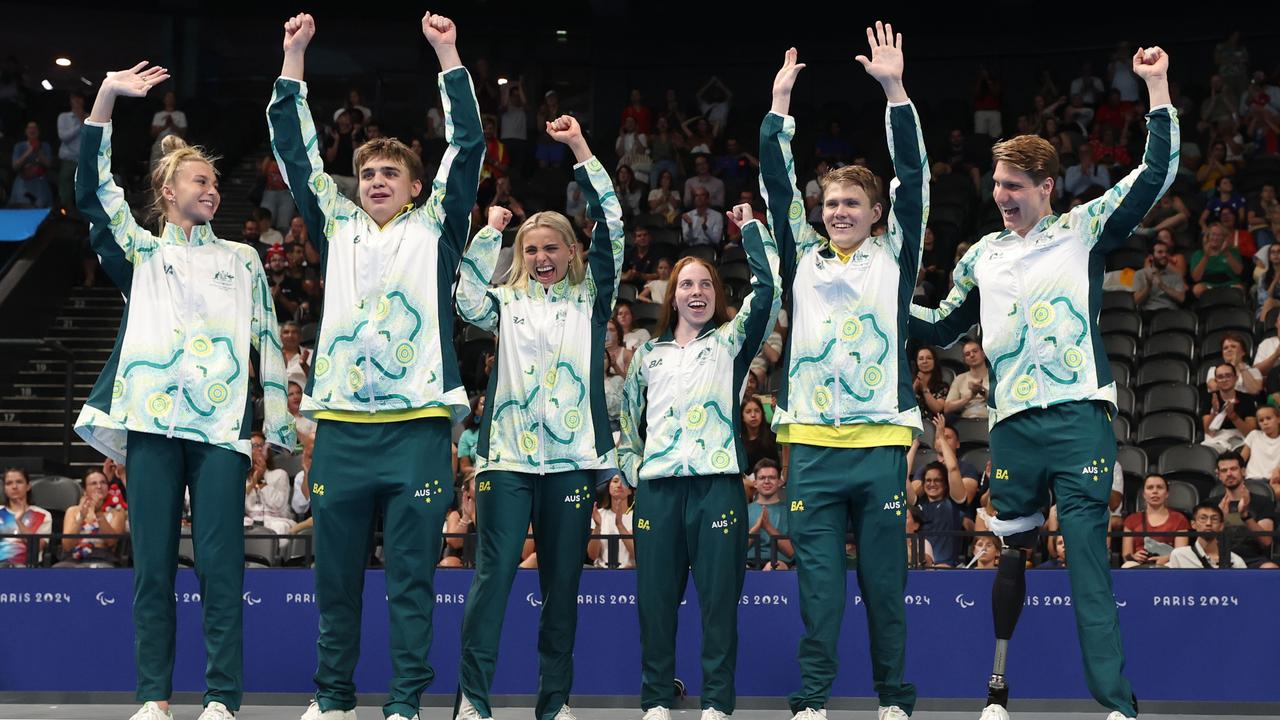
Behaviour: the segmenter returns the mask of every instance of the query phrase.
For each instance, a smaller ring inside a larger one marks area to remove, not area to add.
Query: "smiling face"
[[[672,302],[678,318],[676,328],[681,322],[699,329],[712,318],[715,310],[717,293],[714,281],[708,268],[703,262],[689,262],[681,268],[675,282],[675,291],[672,295]]]
[[[291,351],[297,351],[300,343],[300,330],[297,323],[289,321],[280,326],[280,331],[281,343],[284,349]]]
[[[85,496],[90,498],[96,504],[100,504],[107,494],[108,483],[105,475],[99,471],[93,471],[85,477],[83,483]]]
[[[178,224],[185,219],[194,224],[204,224],[210,222],[215,215],[221,200],[217,176],[212,166],[202,160],[190,160],[180,164],[170,183],[166,183],[162,188],[162,193],[168,201],[166,216],[169,221]]]
[[[574,254],[576,243],[570,244],[561,232],[549,227],[537,227],[527,230],[523,239],[522,256],[526,273],[545,287],[550,287],[565,277]]]
[[[922,348],[917,351],[916,359],[917,371],[924,373],[930,373],[934,370],[935,362],[933,351],[928,348]]]
[[[830,183],[825,189],[823,196],[822,220],[832,243],[843,250],[847,250],[868,236],[871,228],[881,215],[881,206],[877,203],[872,203],[865,190],[860,185],[839,183]]]
[[[776,497],[780,486],[780,477],[778,469],[771,467],[760,467],[755,474],[755,485],[757,493],[757,501],[764,500],[769,501]]]
[[[947,480],[945,470],[937,467],[929,467],[925,472],[923,479],[923,488],[926,496],[930,502],[936,502],[942,499],[947,493]]]
[[[296,417],[300,412],[300,408],[303,397],[303,389],[296,383],[290,382],[288,386],[288,392],[287,397],[289,414]]]
[[[1001,161],[997,163],[993,178],[994,183],[993,198],[1000,212],[1005,228],[1021,235],[1025,235],[1042,218],[1049,214],[1051,210],[1050,200],[1052,195],[1054,180],[1049,176],[1037,184],[1029,173],[1018,169],[1009,163]]]

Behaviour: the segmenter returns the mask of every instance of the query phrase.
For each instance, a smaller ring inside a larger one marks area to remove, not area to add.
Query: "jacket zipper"
[[[166,438],[173,438],[178,417],[178,410],[185,388],[186,370],[189,360],[186,346],[189,342],[189,322],[192,310],[191,294],[192,290],[190,286],[195,280],[191,277],[190,236],[184,251],[184,282],[179,284],[182,301],[183,350],[179,366],[177,386],[171,409],[169,426],[166,432]]]
[[[1048,407],[1045,397],[1046,386],[1042,367],[1042,345],[1041,340],[1032,323],[1032,313],[1027,301],[1024,264],[1028,250],[1028,243],[1030,236],[1024,238],[1020,238],[1019,251],[1015,265],[1019,285],[1017,302],[1021,305],[1023,317],[1028,331],[1028,337],[1034,347],[1033,352],[1037,395],[1039,396],[1041,410]]]

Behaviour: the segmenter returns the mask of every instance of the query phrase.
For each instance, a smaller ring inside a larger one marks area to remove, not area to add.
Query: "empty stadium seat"
[[[1133,336],[1118,334],[1103,335],[1103,342],[1107,355],[1110,360],[1122,362],[1132,366],[1137,362],[1138,348],[1137,340]]]
[[[1199,417],[1200,392],[1196,387],[1185,383],[1161,383],[1144,388],[1142,403],[1143,411],[1147,413],[1169,411],[1182,413],[1195,418]]]
[[[1147,473],[1149,465],[1147,454],[1141,448],[1130,445],[1120,445],[1117,450],[1117,459],[1127,480],[1131,478],[1135,478],[1140,481]]]
[[[1126,310],[1130,312],[1136,312],[1137,310],[1132,293],[1125,291],[1104,291],[1102,297],[1102,303],[1101,308],[1103,311],[1112,310]]]
[[[63,511],[79,503],[82,489],[79,482],[71,478],[59,476],[45,476],[32,479],[29,492],[29,503],[42,507],[51,511]]]
[[[1170,357],[1179,359],[1189,364],[1195,360],[1196,354],[1196,343],[1192,337],[1180,331],[1169,331],[1150,335],[1143,344],[1142,355],[1143,361],[1163,357]]]
[[[1243,307],[1222,307],[1211,310],[1207,313],[1203,327],[1203,330],[1206,334],[1224,330],[1236,330],[1246,335],[1251,335],[1254,327],[1254,316],[1249,310]]]
[[[1101,331],[1104,336],[1110,334],[1123,334],[1138,338],[1142,336],[1142,322],[1140,316],[1133,312],[1124,310],[1113,310],[1103,310],[1100,316],[1099,325]]]
[[[1225,287],[1207,289],[1196,301],[1195,308],[1202,315],[1213,309],[1221,307],[1245,307],[1245,301],[1244,294],[1236,288]]]
[[[965,452],[976,447],[989,447],[989,436],[988,421],[984,419],[960,419],[953,424],[956,434],[961,446],[961,453]]]
[[[1130,428],[1130,422],[1128,418],[1123,415],[1119,415],[1113,419],[1113,429],[1115,438],[1118,443],[1125,443],[1129,442],[1131,433]]]
[[[1139,423],[1136,435],[1136,444],[1146,450],[1149,457],[1154,456],[1163,457],[1163,452],[1170,447],[1190,444],[1195,442],[1198,425],[1192,418],[1182,413],[1168,412],[1146,413]]]
[[[1122,363],[1111,361],[1109,364],[1112,377],[1117,386],[1126,386],[1130,385],[1131,371],[1129,367]]]
[[[1146,327],[1149,334],[1153,335],[1170,331],[1176,331],[1184,333],[1194,338],[1198,336],[1199,330],[1199,320],[1196,314],[1188,310],[1178,308],[1161,310],[1153,314]]]
[[[1218,481],[1216,466],[1218,453],[1207,446],[1190,443],[1180,443],[1169,446],[1161,453],[1157,462],[1158,473],[1170,481],[1179,480],[1191,483],[1203,494],[1207,494]]]
[[[1158,383],[1176,383],[1189,384],[1191,380],[1191,372],[1189,366],[1184,362],[1168,358],[1160,358],[1145,362],[1138,368],[1136,384],[1137,388],[1142,389]]]
[[[1136,413],[1136,401],[1133,391],[1126,385],[1117,385],[1117,405],[1120,415],[1132,420]]]

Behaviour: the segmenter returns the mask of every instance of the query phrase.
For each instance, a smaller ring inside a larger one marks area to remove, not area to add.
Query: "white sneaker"
[[[234,720],[235,716],[225,705],[216,701],[209,703],[198,717],[197,720]]]
[[[804,708],[793,716],[792,720],[826,720],[827,714],[825,709]]]
[[[157,703],[153,701],[147,701],[142,706],[129,720],[173,720],[171,712],[168,710],[161,709]]]
[[[416,714],[410,718],[404,716],[397,713],[390,716],[385,720],[419,720],[419,716]]]
[[[1114,711],[1109,714],[1106,720],[1136,720],[1135,718],[1131,718],[1125,715],[1118,711]]]
[[[729,720],[731,717],[714,708],[707,708],[702,710],[701,715],[701,720]]]
[[[484,718],[480,713],[467,698],[463,693],[462,693],[457,716],[454,720],[491,720],[488,718]]]
[[[312,700],[307,710],[305,711],[300,720],[357,720],[357,716],[355,710],[337,710],[321,711],[317,702]]]
[[[661,706],[657,706],[645,711],[642,720],[671,720],[669,709]]]
[[[887,707],[880,707],[878,711],[878,720],[908,720],[908,714],[898,706],[889,706]]]
[[[984,709],[979,720],[1011,720],[1008,711],[1002,706],[995,704],[990,704]]]
[[[578,720],[567,704],[561,706],[561,707],[554,717],[554,720]]]

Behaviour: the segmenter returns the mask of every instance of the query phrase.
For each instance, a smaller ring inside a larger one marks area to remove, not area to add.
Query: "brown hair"
[[[881,179],[869,169],[863,166],[855,165],[849,165],[829,171],[818,180],[823,196],[830,185],[855,186],[862,188],[868,197],[869,203],[873,206],[881,202]]]
[[[161,140],[162,156],[151,172],[151,181],[153,197],[149,215],[149,222],[157,222],[162,233],[167,215],[165,200],[162,191],[163,187],[174,182],[177,172],[183,163],[196,161],[207,163],[213,170],[216,178],[218,172],[215,163],[220,159],[211,155],[202,147],[188,145],[184,139],[176,135],[168,135]]]
[[[1021,135],[995,144],[992,149],[992,157],[995,162],[1004,162],[1019,170],[1028,174],[1037,185],[1047,178],[1055,178],[1059,175],[1060,167],[1058,153],[1048,141],[1035,135]]]
[[[367,141],[356,150],[354,156],[354,163],[357,174],[367,161],[378,159],[386,159],[403,165],[408,172],[411,181],[422,181],[425,171],[421,158],[397,138],[379,137]]]
[[[679,318],[675,306],[676,285],[683,269],[691,265],[698,264],[707,269],[713,285],[715,296],[711,323],[717,326],[729,320],[724,287],[715,266],[703,259],[692,256],[687,256],[679,259],[672,268],[670,276],[672,284],[668,290],[656,331],[656,336],[661,336],[669,329],[673,331]]]

